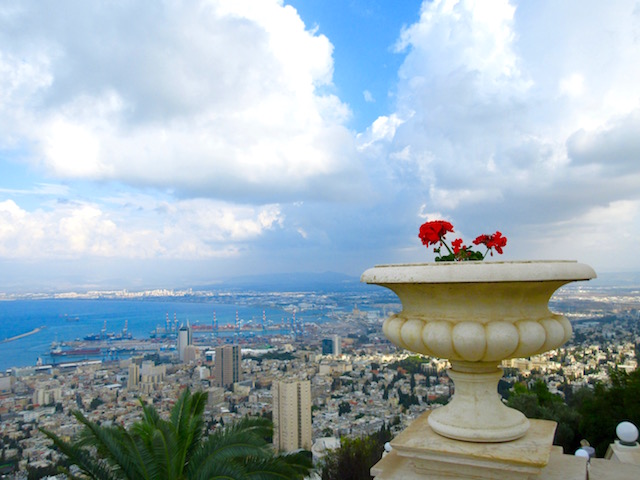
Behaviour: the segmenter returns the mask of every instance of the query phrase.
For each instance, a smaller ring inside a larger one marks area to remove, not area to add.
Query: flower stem
[[[453,255],[453,253],[449,246],[441,239],[441,244],[445,246],[450,255]]]

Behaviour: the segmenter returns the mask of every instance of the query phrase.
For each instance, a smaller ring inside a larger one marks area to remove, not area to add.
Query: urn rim
[[[573,260],[531,260],[527,261],[477,261],[393,264],[381,264],[367,270],[361,275],[361,282],[371,284],[426,284],[449,283],[475,283],[479,282],[494,283],[508,282],[571,281],[589,280],[597,277],[595,271],[589,266]]]

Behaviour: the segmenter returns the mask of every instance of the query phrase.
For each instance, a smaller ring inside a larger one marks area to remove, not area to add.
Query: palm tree
[[[128,430],[121,426],[101,426],[89,420],[79,412],[74,412],[75,417],[85,426],[75,442],[66,442],[52,432],[41,430],[53,441],[55,446],[90,478],[102,480],[129,479],[133,480],[146,479],[178,480],[187,479],[249,479],[253,480],[286,479],[301,479],[311,471],[311,460],[304,452],[289,454],[277,454],[266,440],[272,433],[272,424],[268,419],[247,417],[229,426],[218,429],[208,436],[204,436],[203,412],[207,399],[207,392],[191,392],[185,390],[171,411],[169,420],[162,419],[154,408],[141,402],[143,410],[142,418]],[[78,478],[65,471],[71,478]]]

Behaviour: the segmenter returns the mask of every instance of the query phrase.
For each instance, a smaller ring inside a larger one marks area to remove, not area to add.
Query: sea
[[[257,306],[202,302],[191,302],[168,300],[65,299],[31,299],[21,300],[0,301],[0,368],[0,373],[12,367],[34,366],[40,358],[45,363],[49,363],[52,343],[80,340],[91,334],[99,334],[105,325],[107,332],[121,333],[127,322],[128,331],[135,339],[147,339],[156,327],[165,327],[167,314],[172,323],[175,317],[179,325],[189,323],[211,325],[215,314],[218,325],[235,323],[236,313],[242,321],[262,322],[263,312],[268,321],[279,323],[290,317],[290,313],[278,308],[264,308]],[[40,328],[36,333],[9,341],[5,340],[31,332]]]

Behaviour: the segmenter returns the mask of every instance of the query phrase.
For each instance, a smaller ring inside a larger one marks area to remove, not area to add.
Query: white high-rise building
[[[192,344],[192,333],[191,329],[189,325],[185,326],[183,324],[178,331],[177,348],[179,359],[182,363],[185,359],[185,351],[188,346]]]
[[[289,382],[281,381],[274,382],[272,386],[274,434],[273,438],[274,446],[280,451],[294,451],[301,448],[310,450],[312,445],[311,398],[310,382],[306,380]]]
[[[333,353],[336,357],[341,355],[341,339],[339,335],[335,334],[330,338],[332,339],[333,347]]]

